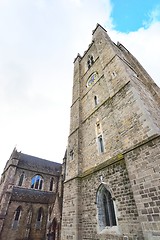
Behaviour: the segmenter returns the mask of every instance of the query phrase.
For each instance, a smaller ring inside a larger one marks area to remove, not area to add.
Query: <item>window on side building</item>
[[[17,229],[20,219],[22,210],[22,207],[20,206],[18,207],[17,208],[15,212],[12,226],[13,229]]]
[[[32,178],[31,183],[31,188],[37,189],[41,190],[43,185],[43,179],[40,175],[36,175]]]
[[[18,186],[22,186],[24,178],[24,172],[23,172],[20,177],[19,179]]]
[[[38,210],[36,224],[36,229],[41,229],[42,222],[43,216],[43,209],[41,206]]]
[[[52,177],[50,182],[50,186],[49,190],[52,191],[54,190],[54,178]]]

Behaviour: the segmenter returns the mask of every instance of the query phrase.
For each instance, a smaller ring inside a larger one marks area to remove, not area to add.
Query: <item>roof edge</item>
[[[107,30],[98,23],[97,23],[96,27],[92,32],[92,34],[93,36],[99,26],[103,31],[107,32]]]

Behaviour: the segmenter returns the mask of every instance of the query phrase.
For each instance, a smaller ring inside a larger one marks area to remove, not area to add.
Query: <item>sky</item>
[[[126,32],[128,33],[132,31],[136,31],[140,28],[142,27],[147,29],[152,21],[160,21],[160,1],[158,0],[147,0],[143,1],[133,0],[126,1],[128,0],[113,0],[115,1],[111,1],[112,5],[112,9],[111,16],[113,20],[112,22],[117,30],[122,32]]]
[[[112,40],[116,43],[121,42],[140,62],[160,87],[160,63],[159,59],[160,53],[160,2],[155,0],[148,0],[142,1],[132,0],[128,1],[124,0],[16,0],[0,0],[0,150],[0,173],[1,173],[14,148],[24,153],[57,162],[62,162],[67,144],[67,140],[69,133],[69,122],[72,93],[73,69],[73,62],[78,53],[83,54],[92,40],[92,32],[95,28],[97,23],[101,24],[107,31]]]

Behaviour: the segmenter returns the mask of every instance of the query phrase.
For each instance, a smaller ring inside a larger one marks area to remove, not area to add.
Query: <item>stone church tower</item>
[[[156,240],[160,239],[160,140],[160,113],[159,109],[160,101],[160,90],[145,70],[131,53],[120,42],[116,45],[109,37],[105,29],[98,24],[96,28],[93,32],[93,40],[89,47],[82,57],[78,55],[74,62],[73,98],[72,99],[70,129],[70,134],[68,140],[67,158],[65,164],[65,177],[64,186],[61,240],[82,240],[86,239],[99,240],[104,240],[108,239],[115,240],[144,240]]]
[[[112,240],[160,240],[160,113],[159,109],[160,103],[160,90],[145,70],[131,53],[121,44],[112,42],[104,28],[98,25],[93,32],[93,40],[89,47],[82,57],[78,55],[74,62],[74,70],[73,93],[71,111],[70,134],[68,140],[68,147],[64,159],[63,165],[25,154],[14,150],[3,171],[0,184],[0,240]]]

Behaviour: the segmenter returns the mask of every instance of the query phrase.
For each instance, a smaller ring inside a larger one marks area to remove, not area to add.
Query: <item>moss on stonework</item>
[[[124,158],[123,154],[121,153],[120,152],[117,156],[118,160],[120,160]]]
[[[87,170],[78,176],[82,178],[93,173],[102,169],[106,167],[115,163],[124,159],[124,155],[121,153],[119,153],[119,154],[111,158],[106,160],[106,161],[102,163],[97,166],[95,166]]]

